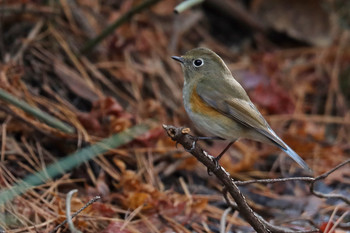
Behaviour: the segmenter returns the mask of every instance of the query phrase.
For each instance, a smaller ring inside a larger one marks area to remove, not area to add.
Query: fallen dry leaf
[[[91,110],[89,113],[79,112],[77,117],[84,127],[89,132],[94,135],[101,136],[105,136],[115,133],[120,132],[128,128],[132,125],[132,115],[124,111],[122,107],[117,101],[117,100],[111,97],[106,97],[106,98],[98,100],[94,102]]]

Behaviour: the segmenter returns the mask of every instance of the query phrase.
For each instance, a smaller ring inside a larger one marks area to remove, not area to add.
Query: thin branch
[[[316,196],[320,197],[321,198],[332,198],[339,199],[350,205],[350,199],[347,197],[340,194],[326,194],[319,192],[315,190],[315,183],[320,180],[323,179],[327,178],[330,174],[349,163],[350,163],[350,159],[345,161],[329,171],[315,178],[313,182],[311,182],[310,188],[310,192]]]
[[[326,172],[323,174],[315,178],[315,181],[322,179],[324,179],[330,175],[332,173],[342,167],[349,163],[350,163],[350,159],[348,160],[347,160],[338,165],[327,172]]]
[[[323,198],[336,198],[350,204],[350,199],[340,194],[324,194],[314,190],[314,184],[318,181],[326,178],[333,172],[349,163],[350,163],[350,159],[344,162],[327,172],[317,177],[295,177],[287,178],[269,179],[245,181],[234,181],[227,172],[220,166],[220,168],[216,170],[216,165],[213,161],[213,157],[201,149],[195,142],[193,136],[189,135],[189,128],[177,128],[173,126],[163,125],[164,128],[171,139],[182,145],[187,150],[216,175],[216,177],[224,184],[223,195],[228,205],[233,209],[238,210],[245,220],[258,232],[290,233],[300,233],[317,232],[319,229],[313,229],[305,231],[292,231],[283,227],[274,226],[265,220],[251,209],[244,197],[238,188],[240,186],[256,183],[271,183],[293,181],[302,181],[310,183],[310,192],[316,196]],[[227,193],[230,193],[235,202],[234,204],[228,199]]]
[[[271,232],[276,233],[306,233],[319,232],[319,229],[314,228],[314,229],[302,231],[294,231],[284,227],[276,226],[270,223],[260,216],[261,215],[256,214],[259,218],[266,226]]]
[[[213,162],[213,158],[202,150],[198,145],[194,143],[193,137],[186,133],[183,133],[183,128],[178,128],[171,126],[163,125],[163,127],[171,138],[173,140],[183,145],[185,149],[189,150],[191,149],[191,154],[194,156],[210,170],[215,174],[218,179],[223,183],[225,187],[237,204],[238,209],[240,213],[247,222],[254,228],[256,232],[261,233],[266,233],[270,232],[257,216],[251,208],[247,203],[244,197],[238,188],[233,182],[229,174],[221,166],[219,169],[215,169],[217,165]],[[194,146],[193,150],[190,148]]]
[[[276,183],[280,182],[295,181],[302,181],[311,182],[315,180],[315,178],[311,177],[288,177],[290,178],[285,178],[267,179],[254,180],[242,181],[234,181],[236,185],[241,186],[243,186],[255,183]]]
[[[233,210],[238,210],[238,206],[234,203],[232,203],[227,194],[228,194],[228,191],[226,187],[224,187],[222,191],[223,195],[224,198],[226,202],[232,209]]]
[[[96,196],[92,199],[80,209],[72,215],[70,219],[73,219],[75,217],[86,208],[92,204],[93,203],[102,198],[100,196]],[[51,231],[50,232],[50,233],[54,233],[61,227],[65,224],[66,224],[68,220],[67,220],[68,218],[65,220],[57,226]],[[67,194],[67,199],[70,199],[70,196],[69,198]],[[69,193],[74,194],[72,193],[71,192],[75,190],[72,190],[72,191]],[[69,208],[70,210],[70,207]]]
[[[289,229],[282,227],[273,225],[260,216],[259,214],[255,213],[255,214],[259,219],[271,232],[276,233],[304,233],[319,232],[319,230],[315,228],[315,229],[304,231],[292,231]],[[226,202],[232,209],[237,210],[238,210],[238,208],[236,204],[231,202],[228,196],[227,195],[227,190],[225,186],[223,190],[223,195]],[[278,179],[278,182],[282,180],[283,179]],[[248,184],[250,183],[246,182],[244,183]],[[234,182],[237,183],[237,181]],[[262,183],[264,182],[259,182]],[[266,179],[265,181],[267,181]]]
[[[319,192],[315,190],[315,183],[320,180],[327,178],[330,174],[349,163],[350,163],[350,159],[345,161],[328,171],[314,178],[315,177],[292,177],[288,178],[266,179],[257,180],[241,181],[234,181],[234,183],[238,186],[242,186],[251,184],[256,183],[275,183],[280,182],[295,181],[299,181],[310,182],[310,192],[314,195],[321,198],[334,198],[339,199],[343,201],[348,204],[350,204],[350,199],[347,197],[340,194],[326,194]]]

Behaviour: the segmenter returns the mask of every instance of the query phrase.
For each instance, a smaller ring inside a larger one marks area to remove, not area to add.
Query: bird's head
[[[172,56],[173,59],[181,63],[185,78],[186,81],[190,81],[199,79],[204,77],[213,78],[219,78],[226,75],[230,75],[231,73],[227,67],[222,59],[214,52],[209,49],[205,48],[195,48],[185,53],[185,55],[180,56]]]

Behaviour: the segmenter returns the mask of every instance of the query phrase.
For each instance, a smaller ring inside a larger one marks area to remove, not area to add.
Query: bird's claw
[[[192,137],[193,140],[192,145],[190,149],[186,149],[185,147],[185,149],[187,152],[192,153],[196,146],[197,141],[200,139],[200,138],[193,136]],[[218,156],[213,158],[212,160],[215,165],[215,167],[214,172],[220,169],[219,161],[222,155],[221,154]],[[213,174],[211,170],[208,167],[207,172],[210,177]],[[179,143],[176,143],[176,147],[177,145]]]
[[[187,149],[185,148],[186,151],[191,153],[194,149],[195,149],[197,140],[194,140],[190,149]]]
[[[218,158],[214,158],[213,161],[215,165],[215,171],[219,170],[220,169],[219,160]]]
[[[215,164],[215,168],[214,171],[216,171],[220,169],[220,166],[218,160],[220,160],[216,157],[217,158],[213,158],[213,163]],[[207,172],[210,177],[212,174],[213,174],[211,170],[208,168],[207,167]]]

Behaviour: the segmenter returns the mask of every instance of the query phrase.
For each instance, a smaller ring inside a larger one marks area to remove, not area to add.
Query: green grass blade
[[[151,126],[147,124],[142,124],[133,127],[123,132],[116,134],[97,143],[93,145],[79,150],[74,153],[67,156],[63,158],[55,163],[50,165],[44,170],[42,170],[34,174],[29,175],[20,182],[11,188],[0,192],[0,206],[11,200],[31,188],[39,185],[46,182],[48,180],[57,176],[62,175],[85,162],[97,156],[110,150],[110,149],[118,147],[127,143],[131,141],[135,138],[143,134],[149,130]]]
[[[61,130],[62,132],[69,133],[74,133],[74,128],[68,125],[54,117],[46,113],[35,107],[31,106],[27,103],[21,100],[2,89],[0,87],[0,99],[15,106],[32,115],[46,124],[54,128]]]

